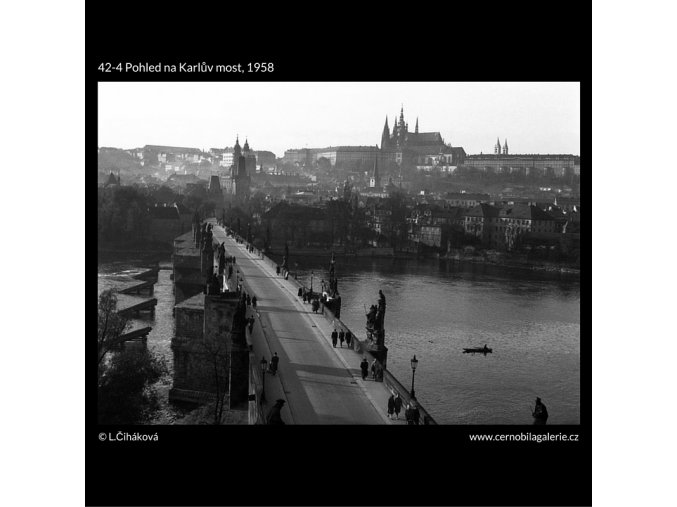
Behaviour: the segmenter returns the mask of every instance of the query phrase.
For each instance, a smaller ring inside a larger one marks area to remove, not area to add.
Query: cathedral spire
[[[507,139],[506,137],[503,149],[503,154],[506,155],[510,152],[508,152],[508,146]]]
[[[381,149],[384,149],[388,147],[390,139],[390,133],[387,116],[386,115],[385,123],[382,135],[381,144]]]
[[[416,118],[415,133],[418,134],[419,132],[418,117]]]

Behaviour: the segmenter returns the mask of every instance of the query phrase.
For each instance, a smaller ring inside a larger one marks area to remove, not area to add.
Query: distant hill
[[[122,173],[135,173],[142,172],[144,169],[140,162],[140,159],[134,157],[122,149],[112,148],[101,148],[98,154],[98,171],[108,173],[112,171],[116,174],[119,170]]]

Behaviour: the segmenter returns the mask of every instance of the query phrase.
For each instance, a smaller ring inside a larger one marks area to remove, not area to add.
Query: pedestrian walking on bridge
[[[342,328],[340,332],[339,331],[338,337],[340,342],[340,346],[342,349],[345,339],[345,333],[343,329]]]
[[[275,404],[271,409],[267,417],[267,424],[274,425],[283,425],[286,423],[282,419],[281,414],[281,410],[286,400],[278,399]]]
[[[395,407],[395,402],[393,394],[392,393],[388,399],[387,406],[388,418],[392,419],[394,413]]]
[[[360,364],[363,381],[367,379],[369,366],[367,359],[364,356],[363,359],[361,363]]]
[[[256,296],[252,296],[251,300],[252,306],[255,309],[257,305],[257,300]]]
[[[394,400],[394,408],[396,419],[399,419],[399,413],[401,412],[402,404],[402,400],[398,392]]]
[[[278,369],[279,359],[279,358],[276,352],[271,359],[270,366],[270,370],[272,374],[272,375],[276,375],[277,369]]]
[[[336,329],[335,328],[331,334],[331,338],[334,349],[335,348],[337,344],[338,334]]]

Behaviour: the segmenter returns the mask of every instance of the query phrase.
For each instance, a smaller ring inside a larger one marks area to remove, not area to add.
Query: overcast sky
[[[99,146],[131,148],[152,144],[205,148],[233,146],[238,133],[243,145],[246,136],[252,149],[273,151],[280,158],[288,148],[318,147],[345,145],[379,145],[386,114],[391,128],[403,104],[405,120],[413,132],[417,116],[420,132],[439,131],[447,143],[463,147],[468,154],[491,153],[498,136],[502,144],[507,137],[510,153],[580,153],[580,96],[578,83],[336,83],[316,82],[212,83],[112,83],[99,83],[99,113],[98,134]]]

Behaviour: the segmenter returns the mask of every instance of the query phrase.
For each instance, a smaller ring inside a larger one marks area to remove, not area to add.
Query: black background
[[[581,426],[384,426],[287,426],[283,428],[227,426],[162,426],[110,427],[97,425],[94,361],[86,375],[86,501],[88,505],[591,505],[591,339],[588,259],[582,266],[583,288],[581,292]],[[367,16],[366,5],[328,4],[326,8],[313,4],[294,12],[286,6],[277,13],[263,3],[217,13],[212,7],[191,11],[165,4],[160,8],[116,5],[110,12],[87,11],[86,47],[87,171],[87,238],[96,238],[97,81],[230,81],[581,81],[581,126],[582,198],[589,204],[591,144],[591,13],[576,4],[521,2],[519,6],[482,4],[474,10],[452,3],[443,10],[433,4],[385,5]],[[274,74],[137,74],[96,71],[101,62],[143,62],[228,64],[234,62],[274,62]],[[468,434],[545,432],[581,435],[578,442],[469,442]],[[121,431],[157,433],[159,442],[100,442],[97,434]],[[87,292],[96,293],[96,254],[94,242],[88,240]],[[89,333],[95,326],[96,298],[91,297],[87,309]],[[86,356],[95,354],[92,342]]]

